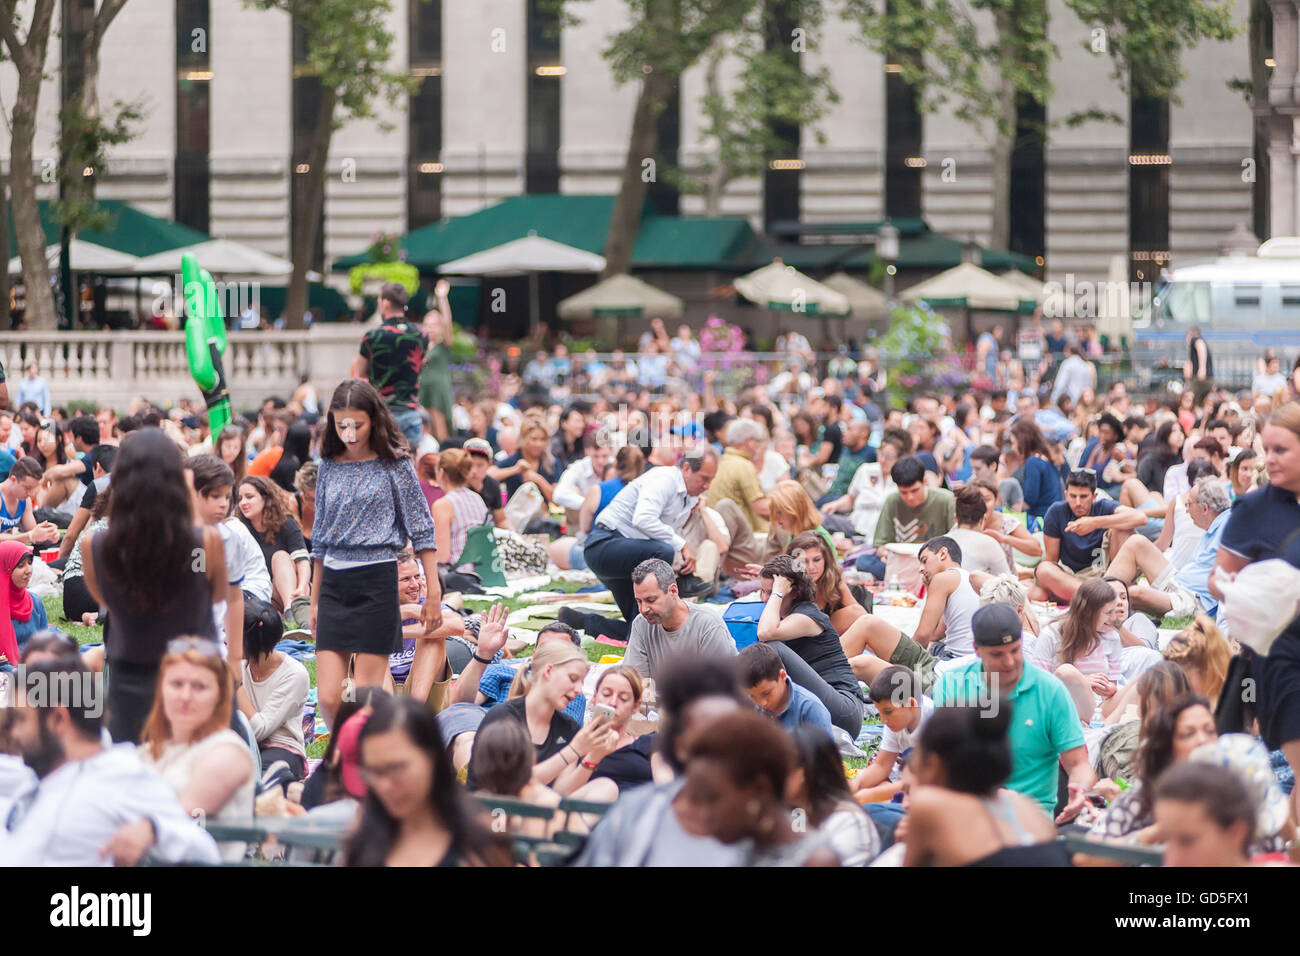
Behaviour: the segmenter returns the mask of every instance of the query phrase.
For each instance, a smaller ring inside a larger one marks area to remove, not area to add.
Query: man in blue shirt
[[[1078,714],[1065,686],[1056,676],[1035,666],[1025,666],[1021,646],[1023,624],[1017,611],[1008,604],[996,603],[981,607],[971,618],[977,660],[939,675],[931,694],[936,708],[945,706],[1012,707],[1012,718],[1007,738],[1012,752],[1012,772],[1004,786],[1037,801],[1050,817],[1055,813],[1058,791],[1058,765],[1068,774],[1068,801],[1055,820],[1059,825],[1073,820],[1084,806],[1087,792],[1098,780],[1088,758]]]
[[[1177,568],[1148,539],[1134,534],[1125,543],[1107,570],[1109,575],[1120,578],[1130,585],[1129,593],[1132,609],[1148,613],[1181,617],[1203,612],[1213,616],[1217,614],[1218,602],[1209,589],[1209,576],[1214,565],[1229,515],[1230,504],[1226,487],[1221,479],[1207,476],[1199,480],[1187,498],[1187,510],[1194,524],[1205,532],[1190,560]],[[1147,584],[1132,585],[1139,572],[1146,576]]]
[[[1072,471],[1067,480],[1065,500],[1054,503],[1046,512],[1043,524],[1044,559],[1035,569],[1035,585],[1030,595],[1033,600],[1068,603],[1083,579],[1102,576],[1132,531],[1146,523],[1146,516],[1136,509],[1121,505],[1112,499],[1096,497],[1096,473],[1091,469],[1079,468]]]
[[[805,722],[821,727],[828,735],[832,735],[830,714],[825,705],[809,691],[791,681],[782,665],[780,656],[771,645],[759,642],[748,646],[740,653],[737,662],[741,682],[758,709],[779,721],[787,731]]]

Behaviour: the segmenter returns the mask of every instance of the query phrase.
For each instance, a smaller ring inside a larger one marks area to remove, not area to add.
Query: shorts
[[[1170,598],[1171,604],[1171,609],[1166,616],[1177,617],[1184,617],[1203,612],[1203,608],[1197,596],[1184,586],[1177,583],[1175,579],[1176,570],[1171,563],[1152,584],[1153,588],[1162,592]]]
[[[934,658],[930,653],[910,636],[906,634],[900,634],[899,642],[889,660],[890,665],[902,666],[921,675],[922,693],[929,695],[934,682]]]

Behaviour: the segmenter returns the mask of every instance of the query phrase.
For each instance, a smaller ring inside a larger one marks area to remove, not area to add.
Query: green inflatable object
[[[210,434],[214,444],[220,432],[232,419],[230,398],[225,377],[222,359],[227,347],[226,331],[213,279],[207,271],[200,269],[192,253],[182,255],[182,277],[187,317],[185,325],[187,358],[191,372],[202,393],[208,409]]]

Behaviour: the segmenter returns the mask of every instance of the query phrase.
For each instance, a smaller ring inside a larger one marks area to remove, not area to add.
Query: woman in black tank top
[[[84,578],[91,595],[109,611],[105,637],[108,684],[109,731],[115,741],[137,740],[154,698],[158,669],[168,641],[184,634],[216,639],[213,604],[225,598],[228,585],[223,551],[218,531],[194,527],[191,499],[178,447],[157,428],[139,430],[124,439],[115,463],[108,530],[87,536],[82,545]]]

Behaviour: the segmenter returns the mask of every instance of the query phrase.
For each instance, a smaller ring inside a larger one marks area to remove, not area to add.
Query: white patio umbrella
[[[849,300],[845,295],[785,264],[778,257],[768,265],[734,280],[733,285],[738,292],[750,301],[774,311],[843,316],[850,312]]]
[[[480,252],[445,263],[439,267],[439,272],[445,274],[492,276],[528,275],[530,294],[530,331],[536,327],[539,317],[538,272],[600,272],[605,268],[606,260],[601,256],[539,236],[530,230],[529,235]]]
[[[865,282],[840,271],[826,278],[823,283],[827,287],[845,296],[848,300],[851,313],[854,319],[883,320],[888,315],[888,301],[884,293]]]
[[[1023,298],[1032,299],[1036,302],[1041,302],[1046,296],[1045,285],[1042,281],[1016,269],[1012,269],[999,276],[1005,281],[1017,287],[1021,292]]]
[[[648,315],[671,319],[680,319],[684,312],[684,304],[682,299],[627,274],[618,274],[601,281],[591,287],[561,301],[557,308],[558,314],[564,319],[591,318],[603,315],[638,317]]]
[[[94,272],[111,273],[132,272],[137,261],[138,257],[73,237],[69,242],[70,267],[73,272]],[[56,270],[61,251],[60,244],[53,244],[45,248],[45,258]],[[15,275],[22,273],[21,257],[13,257],[8,264],[8,274]]]
[[[169,250],[139,259],[134,266],[135,273],[172,275],[181,272],[181,259],[184,254],[192,254],[200,266],[215,276],[237,275],[287,279],[293,272],[293,263],[250,246],[227,239],[212,239],[191,245]]]
[[[1019,311],[1022,301],[1033,297],[1024,294],[1018,286],[970,262],[964,262],[901,292],[900,298],[905,301],[927,301],[932,307],[955,306],[974,310]]]

